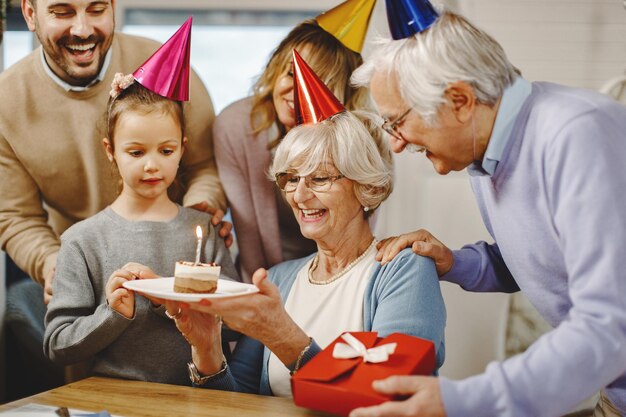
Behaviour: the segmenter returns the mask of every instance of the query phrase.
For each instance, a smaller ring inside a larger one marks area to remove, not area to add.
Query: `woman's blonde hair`
[[[371,109],[369,94],[366,88],[350,86],[350,77],[353,71],[363,63],[361,55],[347,48],[338,40],[319,26],[315,20],[306,20],[294,28],[281,42],[272,54],[263,72],[253,86],[253,100],[251,116],[251,123],[256,134],[276,123],[279,129],[279,136],[270,144],[270,148],[275,147],[287,130],[277,117],[273,101],[273,90],[278,79],[284,72],[286,67],[291,65],[293,48],[301,52],[307,50],[307,63],[343,104],[348,109]]]
[[[382,136],[377,116],[368,111],[345,111],[319,123],[301,125],[290,130],[276,149],[274,159],[269,172],[270,177],[273,181],[277,173],[296,170],[301,177],[308,175],[329,164],[335,167],[342,175],[353,181],[355,195],[362,205],[367,208],[366,217],[370,215],[390,194],[393,188],[393,172],[391,152]]]

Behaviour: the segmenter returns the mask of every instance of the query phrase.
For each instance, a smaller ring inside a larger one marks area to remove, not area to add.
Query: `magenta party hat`
[[[189,17],[186,21],[169,40],[162,45],[152,56],[133,73],[135,80],[146,88],[161,96],[177,101],[189,101],[190,52],[192,17]]]
[[[294,48],[293,53],[294,95],[294,103],[296,123],[297,125],[309,123],[318,123],[346,110],[330,90],[319,78]]]
[[[435,22],[438,17],[438,13],[428,0],[386,0],[386,6],[388,22],[391,34],[394,40],[407,38],[427,29]]]

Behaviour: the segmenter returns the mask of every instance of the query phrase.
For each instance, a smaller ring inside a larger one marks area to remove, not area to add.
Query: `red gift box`
[[[386,378],[393,375],[432,375],[435,365],[435,345],[430,341],[399,333],[394,333],[384,338],[378,338],[376,332],[349,332],[368,348],[391,343],[397,343],[394,353],[390,355],[387,361],[379,363],[365,363],[362,357],[351,359],[337,359],[333,357],[333,348],[338,342],[343,343],[343,338],[339,337],[292,376],[291,381],[292,391],[295,404],[299,406],[346,416],[355,408],[374,405],[398,398],[375,392],[372,387],[372,381]]]

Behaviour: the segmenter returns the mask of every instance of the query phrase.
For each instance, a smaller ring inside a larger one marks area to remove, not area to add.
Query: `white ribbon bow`
[[[363,362],[378,363],[387,361],[390,355],[394,353],[397,345],[397,343],[391,343],[382,345],[368,349],[359,340],[349,333],[342,334],[342,339],[348,343],[336,343],[333,352],[333,358],[340,359],[348,359],[355,358],[360,356],[363,357]]]

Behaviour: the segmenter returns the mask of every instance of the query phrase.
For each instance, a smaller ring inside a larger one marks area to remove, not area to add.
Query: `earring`
[[[367,212],[371,209],[369,207],[365,206],[363,209],[364,212]]]

